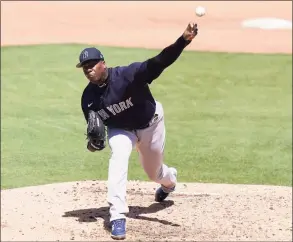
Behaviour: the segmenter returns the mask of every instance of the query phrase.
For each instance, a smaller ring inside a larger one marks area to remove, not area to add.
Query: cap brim
[[[93,58],[95,59],[89,59],[85,61],[81,62],[76,65],[77,68],[81,68],[84,64],[90,61],[95,61],[99,62],[100,61],[104,61],[104,59],[99,59]]]
[[[80,64],[79,62],[76,66],[76,68],[81,68],[83,63],[81,62]]]

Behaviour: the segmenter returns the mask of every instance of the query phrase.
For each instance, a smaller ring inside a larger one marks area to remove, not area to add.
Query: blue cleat
[[[111,237],[114,239],[118,240],[122,240],[126,238],[126,219],[116,219],[111,222]]]
[[[158,188],[155,194],[155,201],[158,202],[162,202],[168,197],[169,193],[163,191],[163,190],[162,187]]]

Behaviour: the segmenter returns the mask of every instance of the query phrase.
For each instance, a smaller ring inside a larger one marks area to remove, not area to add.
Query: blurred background
[[[80,51],[85,47],[94,46],[102,51],[109,66],[124,65],[154,56],[163,48],[172,43],[182,34],[189,21],[196,21],[199,26],[199,33],[195,40],[188,46],[176,63],[166,70],[151,87],[156,98],[163,103],[165,109],[167,133],[166,154],[166,163],[178,167],[181,182],[204,182],[291,185],[292,163],[292,1],[152,1],[148,2],[132,1],[51,1],[1,1],[1,184],[2,188],[8,188],[56,182],[95,179],[107,179],[107,171],[110,152],[109,148],[100,153],[89,153],[86,149],[85,133],[86,125],[80,106],[80,98],[87,81],[79,70],[75,68]],[[147,180],[134,152],[131,158],[128,179]],[[200,5],[206,7],[206,15],[201,18],[196,17],[195,8]],[[243,27],[243,21],[253,21],[254,27]]]

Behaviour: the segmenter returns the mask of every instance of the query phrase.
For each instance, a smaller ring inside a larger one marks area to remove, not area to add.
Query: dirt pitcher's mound
[[[275,187],[247,185],[195,184],[185,183],[178,184],[176,191],[162,204],[154,203],[154,192],[157,186],[155,183],[130,181],[128,185],[128,202],[130,209],[127,225],[127,240],[156,241],[214,241],[218,240],[227,241],[257,241],[292,241],[292,191],[291,187]],[[109,219],[108,206],[106,202],[106,182],[100,181],[84,181],[31,187],[1,191],[1,236],[3,241],[22,241],[26,240],[35,241],[67,241],[71,240],[86,241],[101,241],[110,240],[109,229]]]

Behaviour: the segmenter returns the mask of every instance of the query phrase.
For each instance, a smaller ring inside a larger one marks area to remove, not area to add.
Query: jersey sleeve
[[[131,82],[137,82],[146,83],[150,84],[154,80],[158,78],[164,70],[176,61],[181,54],[184,49],[191,41],[186,41],[181,35],[174,43],[167,47],[162,50],[158,55],[143,62],[135,62],[131,64],[125,68],[124,73],[125,77]]]
[[[90,82],[84,90],[81,97],[81,107],[84,117],[87,123],[88,121],[88,116],[90,108],[89,109],[89,104],[94,103],[94,94],[92,89],[92,85]],[[91,106],[91,107],[92,108],[94,105]]]
[[[87,105],[86,99],[85,97],[85,93],[83,93],[81,100],[81,108],[86,122],[88,122],[88,117],[89,111]]]

